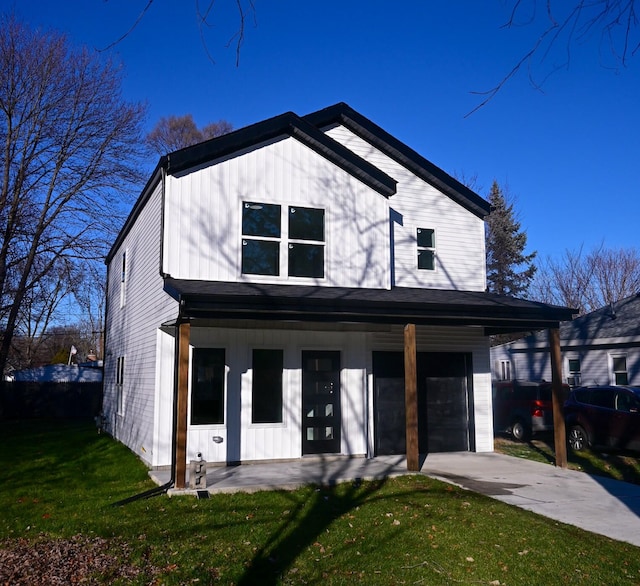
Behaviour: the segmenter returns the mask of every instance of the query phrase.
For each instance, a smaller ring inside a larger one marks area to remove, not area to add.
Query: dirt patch
[[[109,583],[116,580],[130,580],[145,575],[150,576],[158,572],[152,567],[141,568],[128,562],[131,554],[128,545],[96,537],[87,537],[79,534],[68,539],[53,539],[42,535],[31,541],[25,538],[0,540],[0,585],[20,586],[25,585],[51,586],[77,584],[91,584]]]

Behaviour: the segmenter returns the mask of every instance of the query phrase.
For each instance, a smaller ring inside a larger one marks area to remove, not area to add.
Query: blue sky
[[[617,69],[601,48],[598,35],[590,35],[572,48],[569,66],[548,77],[541,91],[532,87],[524,70],[514,77],[491,102],[470,116],[464,116],[482,101],[475,93],[491,89],[534,44],[540,29],[536,24],[504,29],[512,2],[504,0],[443,0],[391,2],[387,0],[254,0],[257,22],[248,21],[237,68],[235,46],[227,46],[238,25],[235,0],[216,0],[205,39],[214,63],[207,57],[196,21],[195,2],[156,0],[132,33],[108,51],[126,66],[125,98],[149,103],[148,129],[162,116],[191,113],[199,125],[225,118],[237,128],[290,110],[303,115],[342,100],[451,174],[461,178],[476,177],[476,190],[485,197],[494,178],[509,188],[528,239],[528,250],[556,257],[568,249],[605,247],[636,247],[637,219],[640,215],[638,156],[640,57]],[[73,43],[104,49],[129,29],[150,0],[0,0],[4,10],[12,8],[31,25],[63,30]],[[567,58],[563,41],[535,70],[536,79],[541,80]]]

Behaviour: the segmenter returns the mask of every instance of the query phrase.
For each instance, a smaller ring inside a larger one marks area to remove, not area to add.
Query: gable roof
[[[333,322],[434,325],[472,325],[485,327],[486,334],[541,328],[558,327],[560,321],[572,319],[574,310],[485,292],[395,287],[391,290],[355,288],[201,281],[165,278],[164,289],[170,296],[179,301],[182,317],[289,320]]]
[[[455,179],[431,162],[344,103],[339,103],[303,117],[317,128],[325,128],[334,124],[341,124],[428,183],[435,187],[468,210],[482,218],[490,213],[490,204],[483,198]]]
[[[261,143],[288,135],[298,140],[386,197],[393,195],[396,191],[397,181],[376,167],[292,112],[283,114],[212,139],[179,150],[167,155],[166,171],[171,175],[210,161],[234,154]]]
[[[356,134],[444,193],[458,203],[482,219],[491,211],[489,203],[436,166],[347,105],[342,102],[300,118],[291,111],[242,128],[232,132],[162,156],[133,207],[105,260],[108,264],[145,205],[154,188],[162,178],[163,173],[177,174],[214,160],[234,155],[254,146],[290,135],[384,196],[390,198],[396,191],[397,181],[378,168],[323,132],[322,128],[336,124],[343,124]]]
[[[560,340],[563,347],[617,344],[628,342],[640,345],[640,293],[638,293],[579,317],[570,322],[560,324]],[[549,345],[545,332],[536,333],[505,345],[515,351],[528,349],[543,348]]]

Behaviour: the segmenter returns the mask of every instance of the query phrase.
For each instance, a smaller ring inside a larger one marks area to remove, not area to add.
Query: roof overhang
[[[483,292],[410,288],[372,289],[200,281],[175,279],[166,277],[163,289],[180,303],[180,313],[183,318],[214,318],[318,322],[341,322],[383,324],[405,324],[451,326],[482,326],[486,335],[501,333],[559,327],[560,322],[571,320],[575,310]]]
[[[339,103],[305,116],[304,120],[321,129],[336,124],[342,125],[421,178],[479,217],[484,219],[491,211],[489,202],[418,153],[374,123],[344,103]]]

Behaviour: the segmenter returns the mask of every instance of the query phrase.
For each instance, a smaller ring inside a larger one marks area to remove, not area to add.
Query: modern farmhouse
[[[104,413],[109,431],[153,467],[172,466],[176,487],[184,487],[186,463],[200,453],[207,462],[223,464],[332,455],[371,457],[381,454],[406,454],[409,469],[416,469],[418,453],[493,449],[489,334],[537,328],[555,328],[572,317],[572,310],[486,293],[484,221],[489,203],[343,102],[306,116],[287,113],[161,157],[108,256]]]

